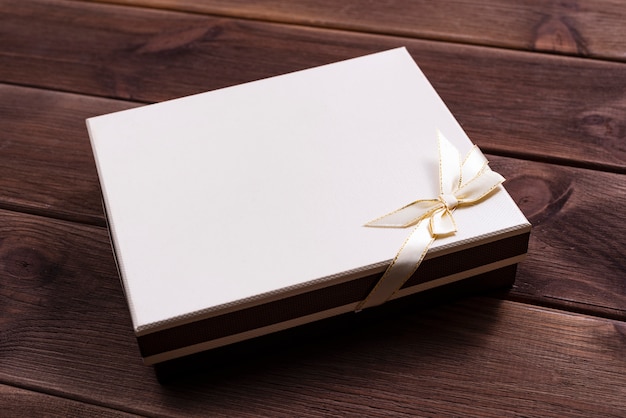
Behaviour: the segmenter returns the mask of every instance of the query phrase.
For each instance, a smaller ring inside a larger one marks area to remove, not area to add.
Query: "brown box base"
[[[231,372],[235,369],[255,368],[261,365],[281,360],[285,356],[306,356],[311,346],[319,347],[319,341],[333,340],[345,336],[346,332],[358,339],[360,335],[366,335],[374,322],[383,321],[402,321],[402,317],[418,311],[445,303],[449,303],[464,297],[480,295],[488,292],[505,291],[513,285],[518,264],[514,264],[466,279],[388,302],[384,305],[357,313],[348,313],[248,340],[156,364],[154,368],[159,381],[164,384],[176,380],[197,375],[208,375],[213,376]]]

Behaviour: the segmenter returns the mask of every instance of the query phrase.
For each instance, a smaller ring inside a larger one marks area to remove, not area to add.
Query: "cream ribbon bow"
[[[370,227],[399,228],[415,227],[375,287],[365,299],[356,306],[356,311],[381,304],[393,296],[418,268],[431,245],[437,237],[453,234],[458,230],[452,214],[458,206],[474,205],[487,196],[504,181],[503,177],[489,168],[487,160],[477,146],[473,147],[462,162],[460,152],[437,130],[439,150],[439,195],[437,199],[418,200],[372,221],[364,225]]]

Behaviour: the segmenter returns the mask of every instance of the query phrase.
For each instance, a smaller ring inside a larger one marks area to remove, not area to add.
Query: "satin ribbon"
[[[453,234],[458,230],[452,213],[459,207],[477,204],[486,197],[504,181],[503,177],[489,168],[487,160],[476,145],[462,161],[458,149],[445,138],[441,132],[437,131],[439,154],[439,196],[435,199],[418,200],[372,221],[364,225],[370,227],[395,228],[404,228],[415,226],[389,266],[377,284],[367,297],[356,306],[356,311],[381,304],[391,298],[413,274],[418,268],[431,245],[439,237]]]

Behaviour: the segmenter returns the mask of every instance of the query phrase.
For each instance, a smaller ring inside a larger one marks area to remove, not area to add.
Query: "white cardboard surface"
[[[362,227],[367,222],[419,198],[437,198],[437,128],[465,154],[472,144],[404,48],[401,48],[251,83],[89,119],[88,125],[118,260],[136,332],[149,332],[152,328],[206,311],[355,270],[369,271],[392,259],[410,230]],[[455,216],[459,231],[455,236],[436,241],[430,251],[529,225],[506,191],[500,190],[477,206],[457,209]]]

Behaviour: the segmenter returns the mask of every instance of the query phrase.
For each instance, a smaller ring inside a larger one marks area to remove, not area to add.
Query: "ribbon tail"
[[[385,302],[395,294],[413,274],[417,269],[423,260],[435,238],[431,236],[429,229],[429,224],[428,220],[422,220],[413,230],[402,246],[389,266],[374,288],[364,300],[359,303],[355,309],[357,312],[363,309],[379,305]]]
[[[397,228],[406,228],[417,224],[423,219],[430,216],[440,207],[440,200],[428,199],[430,200],[417,200],[401,208],[380,217],[367,223],[363,226],[372,227]]]

